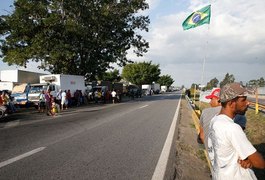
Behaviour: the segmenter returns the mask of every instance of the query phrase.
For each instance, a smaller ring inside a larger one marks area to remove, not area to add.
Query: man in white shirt
[[[115,90],[113,88],[113,91],[111,92],[113,104],[114,104],[116,100],[116,96],[117,94]]]
[[[225,85],[221,90],[220,97],[221,104],[222,106],[220,114],[215,116],[211,121],[209,129],[208,140],[208,151],[210,159],[213,169],[213,179],[221,180],[234,179],[232,180],[241,179],[257,179],[254,173],[250,168],[253,167],[263,169],[265,168],[265,162],[261,155],[260,155],[249,141],[246,136],[242,129],[238,124],[234,123],[233,119],[236,114],[244,114],[246,111],[249,104],[246,98],[246,90],[238,83],[233,83]]]

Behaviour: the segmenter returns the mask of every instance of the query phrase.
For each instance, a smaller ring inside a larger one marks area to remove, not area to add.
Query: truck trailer
[[[39,77],[39,83],[37,84],[32,84],[30,90],[28,97],[29,95],[29,101],[30,101],[35,105],[37,105],[39,101],[39,96],[43,89],[45,91],[50,90],[51,95],[55,98],[57,94],[60,90],[64,91],[66,90],[66,91],[70,90],[72,98],[74,96],[74,92],[77,90],[81,90],[84,95],[86,89],[85,85],[84,76],[75,75],[55,74],[51,74],[49,75],[43,75]]]
[[[13,88],[17,85],[19,85],[19,83],[13,82],[4,81],[0,81],[0,91],[6,90],[10,92],[12,92]]]
[[[1,81],[10,82],[21,83],[19,84],[26,83],[38,83],[39,81],[39,76],[44,75],[43,73],[34,72],[19,70],[2,70],[1,73]]]

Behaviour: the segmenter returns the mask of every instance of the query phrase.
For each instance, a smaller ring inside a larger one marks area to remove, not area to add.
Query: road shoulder
[[[176,161],[175,165],[176,171],[176,175],[175,179],[190,180],[205,180],[210,179],[210,171],[205,157],[204,152],[203,146],[200,146],[197,142],[196,138],[197,136],[197,132],[195,128],[194,122],[192,118],[192,110],[188,103],[184,97],[181,101],[180,114],[179,116],[178,131],[176,146],[177,151],[176,154]]]

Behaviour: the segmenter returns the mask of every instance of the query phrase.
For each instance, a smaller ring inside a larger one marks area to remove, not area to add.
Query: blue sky
[[[146,40],[149,42],[150,46],[148,53],[141,58],[136,57],[131,53],[127,56],[134,61],[152,61],[153,63],[160,64],[162,74],[169,74],[175,81],[174,85],[190,87],[191,83],[205,84],[212,79],[216,77],[219,81],[222,81],[226,73],[233,74],[237,81],[241,81],[246,82],[253,79],[265,78],[265,20],[265,13],[264,9],[265,5],[265,1],[259,0],[239,0],[235,1],[229,0],[217,0],[211,1],[212,9],[211,24],[184,31],[181,26],[186,17],[194,11],[199,9],[209,4],[209,1],[202,0],[198,1],[180,0],[147,0],[150,7],[148,11],[142,13],[150,16],[151,23],[149,27],[149,32],[143,34]],[[3,9],[8,10],[13,1],[11,0],[0,1],[0,14],[6,13]],[[6,65],[0,60],[0,70],[18,68],[14,66],[10,67]],[[37,71],[35,63],[30,63],[27,70]],[[203,64],[205,58],[204,73],[203,70]]]

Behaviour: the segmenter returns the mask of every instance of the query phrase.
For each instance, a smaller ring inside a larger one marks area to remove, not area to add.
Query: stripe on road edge
[[[0,168],[1,168],[14,162],[20,160],[24,158],[32,155],[41,151],[45,149],[47,147],[41,147],[39,148],[38,148],[23,154],[18,156],[5,161],[0,163]]]
[[[165,175],[167,165],[170,153],[171,148],[173,141],[174,136],[177,122],[180,106],[181,99],[180,97],[179,101],[174,117],[166,140],[162,151],[161,153],[157,164],[153,175],[152,178],[152,180],[163,180]]]

